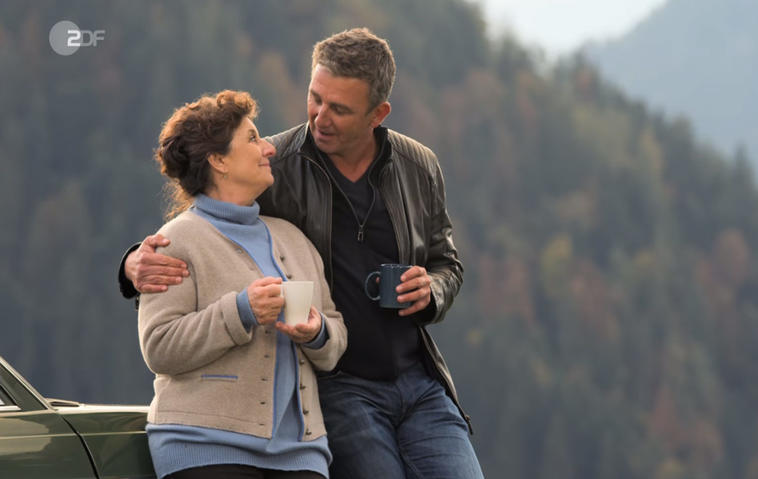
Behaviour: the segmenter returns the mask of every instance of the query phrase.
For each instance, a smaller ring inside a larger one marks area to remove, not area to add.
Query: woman
[[[186,261],[191,277],[161,293],[142,295],[139,310],[139,335],[141,348],[148,367],[156,374],[147,430],[153,462],[159,476],[179,479],[204,477],[319,478],[328,476],[329,453],[318,398],[314,369],[332,370],[346,347],[346,328],[332,301],[324,277],[322,260],[313,246],[299,230],[284,220],[260,216],[256,198],[274,181],[268,159],[275,153],[274,147],[260,136],[252,120],[256,113],[256,102],[245,92],[224,91],[214,96],[205,96],[176,110],[163,127],[155,157],[173,192],[174,203],[169,216],[176,216],[158,231],[172,241],[164,252]],[[281,282],[289,279],[314,281],[313,303],[307,323],[292,327],[281,322]]]

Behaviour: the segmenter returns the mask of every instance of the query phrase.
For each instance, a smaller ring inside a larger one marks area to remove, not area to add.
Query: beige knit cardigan
[[[156,374],[154,382],[155,395],[149,410],[148,421],[159,424],[172,423],[216,428],[268,438],[272,435],[273,399],[276,350],[276,329],[271,325],[253,327],[248,333],[239,318],[236,302],[237,294],[263,275],[252,258],[207,221],[191,211],[186,211],[163,226],[158,232],[171,240],[170,245],[159,250],[163,253],[187,262],[190,274],[180,285],[171,285],[166,293],[142,294],[139,310],[139,341],[146,364]],[[313,305],[323,314],[328,335],[327,343],[319,349],[297,346],[300,403],[305,428],[302,440],[312,440],[326,434],[319,402],[314,368],[327,371],[333,369],[346,347],[347,337],[345,325],[330,296],[320,256],[307,238],[292,224],[280,219],[260,216],[271,232],[275,262],[289,280],[314,280]]]

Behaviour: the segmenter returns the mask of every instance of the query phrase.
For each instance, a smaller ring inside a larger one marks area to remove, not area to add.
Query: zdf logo
[[[105,37],[105,30],[82,30],[74,23],[68,20],[64,20],[56,23],[51,29],[49,35],[49,41],[53,50],[60,55],[67,56],[76,52],[80,47],[97,46],[98,42],[103,41]]]

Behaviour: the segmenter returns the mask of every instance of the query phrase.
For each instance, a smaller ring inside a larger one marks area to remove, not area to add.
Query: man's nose
[[[328,114],[328,110],[322,106],[321,106],[316,109],[315,121],[316,125],[320,127],[327,126],[330,119]]]

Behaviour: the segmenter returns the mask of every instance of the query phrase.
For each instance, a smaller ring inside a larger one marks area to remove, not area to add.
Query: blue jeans
[[[331,451],[334,457],[330,470],[330,479],[384,478],[391,479],[414,478],[443,479],[483,479],[483,475],[468,435],[468,428],[454,403],[446,394],[442,385],[427,374],[423,366],[419,364],[403,373],[395,380],[390,382],[366,380],[341,372],[319,379],[319,393]]]

